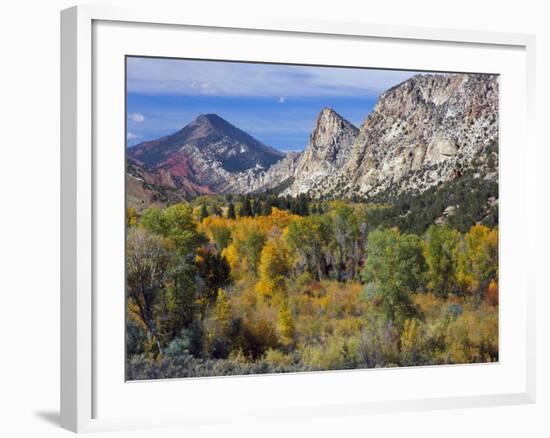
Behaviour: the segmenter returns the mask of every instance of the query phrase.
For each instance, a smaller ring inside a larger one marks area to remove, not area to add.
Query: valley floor
[[[439,299],[431,294],[417,295],[415,301],[423,318],[407,320],[402,327],[386,322],[374,303],[361,297],[363,286],[359,284],[344,284],[328,281],[311,283],[291,296],[290,307],[302,309],[293,315],[295,327],[291,342],[281,342],[275,332],[270,333],[268,327],[262,327],[262,323],[276,327],[284,323],[272,312],[267,304],[257,305],[257,312],[267,319],[254,322],[256,326],[247,327],[256,341],[262,342],[264,351],[256,358],[248,356],[241,347],[231,350],[226,358],[213,358],[202,354],[197,357],[186,348],[186,340],[173,341],[161,357],[154,358],[136,355],[130,357],[127,364],[127,379],[134,380],[297,372],[409,366],[474,363],[498,361],[498,306],[485,303],[475,304],[459,298]]]
[[[463,233],[445,224],[430,226],[417,234],[374,224],[379,211],[364,204],[336,201],[309,204],[296,200],[286,205],[291,211],[265,205],[262,199],[229,200],[217,197],[182,203],[163,209],[152,208],[139,215],[128,211],[127,262],[127,379],[132,380],[408,366],[476,363],[498,361],[498,230],[477,223]]]

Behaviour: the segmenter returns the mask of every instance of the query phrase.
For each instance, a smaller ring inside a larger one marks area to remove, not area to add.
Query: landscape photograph
[[[499,361],[499,76],[490,74],[419,71],[126,56],[126,263],[126,334],[126,380],[139,380],[352,370],[379,368],[491,363]]]

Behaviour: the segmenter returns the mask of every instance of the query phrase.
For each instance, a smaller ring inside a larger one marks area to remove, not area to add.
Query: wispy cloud
[[[202,113],[215,113],[267,144],[286,150],[300,150],[307,144],[309,136],[314,128],[317,115],[323,107],[330,106],[351,122],[359,126],[372,109],[377,99],[382,92],[408,79],[418,72],[356,68],[301,66],[251,63],[129,57],[127,61],[128,123],[128,145],[174,133]]]
[[[268,136],[276,134],[293,135],[309,135],[314,127],[317,111],[309,111],[304,113],[291,109],[281,114],[274,111],[262,111],[255,114],[239,107],[232,110],[220,110],[215,112],[220,116],[239,128],[253,135]],[[138,134],[144,130],[150,134],[145,137],[156,137],[175,132],[194,120],[202,111],[197,112],[183,108],[176,110],[159,111],[147,118],[147,123],[133,127],[128,127],[132,130],[129,134],[144,138]]]
[[[204,95],[254,97],[273,97],[283,103],[286,98],[296,96],[300,97],[343,96],[372,97],[412,76],[416,72],[354,68],[336,68],[249,63],[200,61],[169,59],[143,58],[132,57],[127,59],[127,86],[129,92],[156,95],[180,95],[199,96]]]
[[[145,118],[143,114],[137,113],[132,113],[128,115],[128,118],[132,121],[137,123],[141,123],[145,121]]]

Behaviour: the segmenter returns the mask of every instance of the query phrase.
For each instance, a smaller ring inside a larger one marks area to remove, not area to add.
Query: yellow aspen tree
[[[277,294],[283,294],[286,288],[285,284],[286,278],[289,274],[291,264],[288,249],[283,239],[278,236],[269,240],[262,249],[258,268],[259,280],[256,286],[256,291],[260,294],[267,297],[272,297]]]
[[[279,310],[278,321],[278,330],[282,344],[286,346],[292,345],[294,343],[295,331],[295,327],[293,317],[289,307],[287,301],[284,301],[281,306]]]

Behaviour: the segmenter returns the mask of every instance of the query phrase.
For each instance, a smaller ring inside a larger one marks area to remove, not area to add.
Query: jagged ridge
[[[403,193],[420,193],[431,187],[450,180],[475,167],[477,176],[498,182],[498,138],[498,77],[494,75],[472,74],[418,75],[388,90],[380,96],[374,109],[358,129],[330,108],[324,108],[320,113],[304,152],[284,154],[264,145],[216,115],[203,115],[173,135],[130,148],[128,155],[136,163],[153,170],[167,172],[176,186],[200,193],[253,193],[277,188],[284,195],[308,194],[313,197],[334,198],[362,197],[366,198],[395,197]]]

